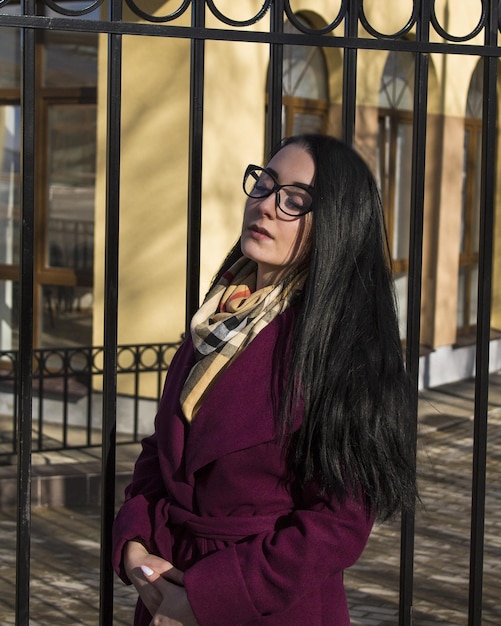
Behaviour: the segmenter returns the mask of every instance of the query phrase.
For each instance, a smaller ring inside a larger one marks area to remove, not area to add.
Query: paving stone
[[[473,435],[474,389],[470,381],[424,392],[420,398],[420,415],[426,415],[419,428],[419,468],[422,505],[417,510],[414,561],[413,626],[442,625],[467,626],[468,613],[471,507],[471,480],[473,449]],[[501,374],[491,376],[488,423],[485,538],[482,625],[501,626],[501,549]],[[399,543],[399,524],[378,526],[374,529],[367,548],[359,562],[347,572],[345,579],[351,606],[356,610],[363,602],[364,614],[355,613],[356,621],[352,620],[353,626],[367,626],[372,623],[378,607],[398,608],[398,588],[399,546],[390,550],[391,541]],[[397,619],[389,622],[379,621],[379,626],[399,623]]]

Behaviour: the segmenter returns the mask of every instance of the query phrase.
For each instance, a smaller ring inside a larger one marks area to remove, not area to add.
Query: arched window
[[[402,52],[390,52],[384,69],[379,92],[379,132],[378,141],[379,157],[378,162],[379,176],[389,241],[393,264],[394,278],[399,307],[399,321],[401,336],[405,338],[407,313],[407,285],[409,233],[412,148],[412,123],[414,60],[412,53]]]
[[[317,47],[293,46],[285,45],[283,52],[283,89],[282,132],[283,136],[309,132],[322,132],[326,130],[328,101],[328,77],[326,61],[322,49]],[[300,33],[290,22],[286,22],[284,29],[286,33]],[[304,22],[304,18],[297,18]]]
[[[315,133],[325,132],[327,127],[328,99],[328,74],[326,61],[322,49],[317,47],[284,45],[283,52],[282,120],[282,137],[309,132]],[[283,29],[287,33],[301,33],[290,22],[286,22]],[[304,17],[296,16],[304,23],[311,26]]]
[[[482,64],[479,62],[472,76],[467,97],[465,123],[462,207],[459,265],[458,300],[457,305],[457,331],[459,335],[467,334],[475,327],[477,312],[478,258],[480,203],[481,161],[482,95],[483,80]]]

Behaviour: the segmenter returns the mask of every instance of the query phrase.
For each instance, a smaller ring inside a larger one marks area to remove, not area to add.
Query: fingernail
[[[145,565],[142,565],[141,568],[142,572],[147,576],[151,576],[154,572],[151,568]]]

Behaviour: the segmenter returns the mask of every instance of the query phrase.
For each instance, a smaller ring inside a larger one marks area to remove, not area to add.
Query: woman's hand
[[[169,576],[169,572],[171,572],[171,580],[179,583],[182,579],[182,572],[176,569],[167,561],[157,556],[150,554],[142,544],[136,541],[130,541],[125,545],[124,552],[124,566],[127,576],[136,589],[147,609],[154,616],[163,599],[161,592],[147,579],[141,569],[142,565],[148,567],[161,575]]]
[[[157,556],[150,554],[142,544],[136,541],[128,541],[124,549],[124,565],[127,576],[137,590],[144,604],[153,617],[152,626],[198,626],[187,597],[183,584],[183,573],[177,569],[169,562]]]
[[[161,601],[155,613],[152,613],[153,619],[150,626],[199,626],[187,598],[187,594],[182,584],[182,572],[173,567],[169,562],[163,561],[171,567],[164,571],[162,575],[157,571],[146,565],[141,566],[141,570],[151,586],[161,597]]]

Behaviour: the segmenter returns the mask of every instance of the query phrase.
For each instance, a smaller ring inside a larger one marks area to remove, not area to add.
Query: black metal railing
[[[499,0],[468,1],[477,19],[470,33],[454,34],[438,19],[435,0],[415,0],[410,4],[408,22],[396,33],[383,32],[370,22],[362,0],[342,0],[330,23],[320,28],[309,27],[296,18],[291,0],[267,0],[250,4],[249,17],[237,20],[222,12],[214,0],[180,0],[172,10],[166,1],[166,15],[148,14],[147,4],[126,0],[132,18],[123,19],[123,0],[91,1],[85,9],[73,10],[52,0],[44,0],[57,16],[40,16],[35,0],[24,0],[19,10],[8,14],[1,9],[15,4],[10,0],[0,0],[0,38],[2,26],[21,28],[22,81],[21,102],[23,124],[22,155],[22,205],[20,326],[23,330],[17,356],[16,388],[18,479],[18,529],[16,621],[19,626],[29,625],[30,535],[30,461],[32,449],[33,402],[37,371],[33,358],[33,274],[35,211],[35,170],[33,129],[35,125],[35,31],[42,30],[102,33],[108,36],[107,75],[107,155],[105,301],[105,325],[103,355],[102,460],[103,468],[101,624],[107,623],[113,612],[113,574],[109,564],[110,532],[113,516],[118,354],[117,329],[121,111],[122,35],[136,35],[191,40],[189,170],[186,317],[188,321],[198,306],[201,222],[201,195],[205,73],[204,56],[206,40],[257,42],[269,47],[270,64],[267,120],[268,144],[274,144],[281,134],[282,54],[283,44],[338,48],[344,51],[342,106],[343,137],[351,144],[355,135],[357,91],[357,54],[359,50],[411,51],[415,57],[412,176],[407,344],[407,365],[417,388],[418,379],[422,269],[424,172],[426,157],[428,66],[430,54],[476,55],[484,59],[480,241],[476,368],[476,381],[469,624],[475,626],[481,625],[484,508],[485,500],[489,342],[491,299],[497,99],[496,90],[499,50]],[[410,626],[412,619],[413,554],[414,520],[409,516],[402,521],[401,582],[399,625]],[[102,19],[77,19],[102,6]],[[284,33],[284,20],[288,19],[302,34]],[[219,27],[206,28],[206,15],[217,21]],[[179,21],[186,15],[192,16],[189,27]],[[388,5],[382,0],[381,15]],[[38,383],[46,385],[44,375]]]
[[[65,348],[38,349],[33,351],[33,428],[32,453],[102,446],[101,420],[103,397],[104,347]],[[117,444],[133,443],[152,430],[152,411],[160,398],[166,373],[173,355],[179,346],[179,342],[174,343],[122,345],[117,349],[117,400],[120,410],[120,422],[117,427]],[[18,444],[18,424],[19,420],[17,395],[19,352],[12,351],[0,351],[0,393],[7,405],[12,406],[12,413],[3,419],[0,441],[0,459],[16,454]],[[141,402],[149,402],[148,413],[149,425],[140,427]]]

